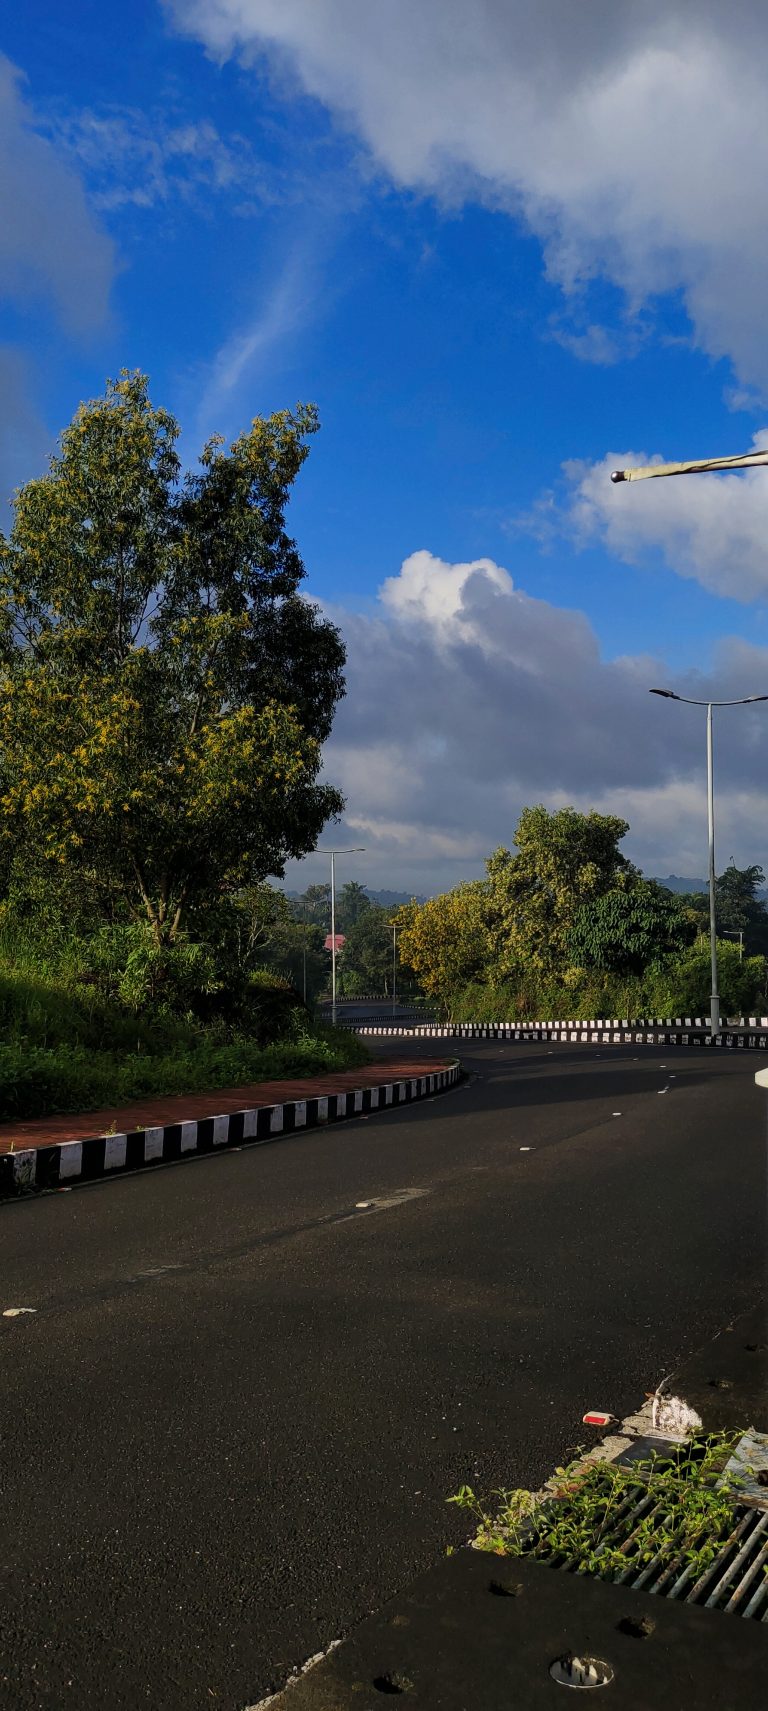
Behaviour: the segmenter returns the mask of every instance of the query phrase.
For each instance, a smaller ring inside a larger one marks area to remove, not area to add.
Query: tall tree
[[[327,933],[330,929],[331,888],[329,883],[316,883],[309,886],[299,898],[291,900],[291,907],[298,920],[306,920],[324,928]]]
[[[286,860],[312,849],[325,821],[339,812],[343,800],[332,786],[318,782],[320,751],[343,687],[344,648],[337,631],[299,592],[305,569],[285,526],[285,507],[318,423],[312,406],[259,419],[227,451],[217,437],[203,448],[199,470],[181,477],[174,417],[151,406],[145,376],[123,373],[102,398],[80,407],[45,475],[20,489],[9,539],[0,536],[0,832],[16,850],[35,849],[56,867],[75,867],[121,898],[131,916],[146,919],[158,944],[175,940],[188,911],[221,892],[281,874]]]
[[[347,935],[364,913],[372,907],[371,901],[364,887],[354,880],[345,883],[340,892],[337,900],[336,915],[338,930]]]
[[[345,940],[341,963],[344,993],[379,993],[383,996],[392,993],[393,953],[392,911],[371,903],[363,893],[366,905],[348,925],[344,924]]]
[[[765,955],[768,951],[768,911],[756,891],[766,883],[763,868],[755,863],[741,870],[732,863],[715,879],[716,922],[719,935],[732,937],[736,941],[741,932],[743,955]],[[709,901],[707,892],[684,894],[681,900],[701,933],[707,934],[709,930]]]
[[[762,866],[754,864],[740,870],[732,862],[716,880],[716,915],[718,932],[737,938],[741,932],[744,955],[765,954],[768,950],[768,913],[762,901],[756,896],[757,889],[766,883]]]
[[[635,871],[617,847],[629,828],[624,819],[594,813],[582,814],[569,807],[550,814],[542,805],[522,810],[515,834],[516,854],[501,848],[487,862],[489,900],[497,946],[497,978],[514,973],[523,967],[548,972],[565,967],[568,959],[568,940],[578,908],[610,891],[621,874],[630,875]]]

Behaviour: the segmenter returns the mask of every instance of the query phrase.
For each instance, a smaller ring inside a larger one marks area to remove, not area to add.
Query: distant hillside
[[[372,890],[366,887],[366,891],[372,902],[386,908],[390,908],[409,903],[413,900],[422,905],[427,899],[423,896],[417,896],[413,899],[410,893],[392,891],[388,890]]]
[[[658,884],[675,893],[687,893],[708,892],[708,881],[704,879],[684,877],[674,875],[670,875],[665,878],[654,876],[653,882]]]

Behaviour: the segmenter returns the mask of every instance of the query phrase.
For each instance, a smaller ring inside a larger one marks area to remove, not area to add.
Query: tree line
[[[421,906],[413,904],[399,910],[401,958],[443,1013],[464,1020],[500,1020],[542,1016],[669,1015],[706,1011],[710,988],[709,908],[707,895],[677,895],[641,874],[618,848],[630,828],[624,819],[566,808],[550,813],[541,805],[523,809],[515,834],[515,849],[499,848],[488,858],[484,879],[463,884]],[[755,894],[764,877],[757,865],[739,870],[732,864],[717,881],[718,964],[724,1012],[738,1015],[766,1002],[768,913]]]
[[[330,954],[324,944],[330,933],[331,909],[331,885],[315,882],[298,897],[289,897],[276,887],[264,886],[260,892],[258,906],[263,912],[261,945],[265,963],[289,979],[310,1004],[328,992],[330,983]],[[411,969],[403,965],[398,944],[396,948],[396,966],[393,971],[393,927],[398,921],[397,909],[385,907],[369,897],[365,888],[353,879],[342,886],[337,893],[335,915],[337,933],[345,939],[337,959],[337,990],[340,998],[371,994],[383,998],[392,996],[393,980],[400,996],[415,996],[420,990]]]

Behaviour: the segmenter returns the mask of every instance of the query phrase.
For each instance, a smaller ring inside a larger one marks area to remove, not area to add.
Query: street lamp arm
[[[664,463],[657,463],[647,466],[641,466],[611,471],[611,480],[614,484],[624,482],[692,473],[717,472],[768,465],[768,449],[728,457],[693,460],[684,462]]]
[[[756,695],[724,701],[714,701],[684,697],[675,692],[657,688],[653,688],[648,691],[653,694],[687,704],[701,706],[725,707],[739,705],[745,705],[768,700],[768,695]]]

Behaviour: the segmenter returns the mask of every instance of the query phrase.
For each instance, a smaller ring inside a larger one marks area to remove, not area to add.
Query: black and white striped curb
[[[609,1045],[626,1045],[695,1046],[768,1050],[768,1018],[749,1019],[748,1032],[743,1023],[735,1024],[714,1037],[709,1032],[706,1020],[685,1018],[665,1021],[592,1021],[474,1024],[451,1023],[409,1026],[403,1025],[348,1025],[351,1029],[362,1036],[377,1035],[407,1038],[526,1041],[547,1041]],[[736,1025],[744,1031],[732,1031]]]
[[[276,1137],[416,1101],[455,1086],[461,1075],[458,1060],[445,1069],[412,1078],[349,1091],[242,1110],[231,1113],[17,1151],[0,1156],[0,1199],[85,1182],[246,1144],[265,1144]]]

